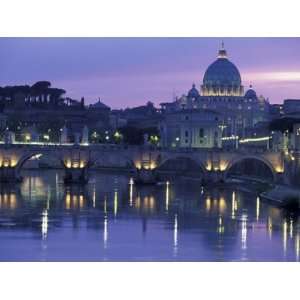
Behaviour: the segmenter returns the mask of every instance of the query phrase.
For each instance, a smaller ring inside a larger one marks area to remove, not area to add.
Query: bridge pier
[[[223,171],[219,170],[213,170],[208,172],[208,182],[214,183],[223,182],[225,179],[225,175]]]
[[[64,181],[65,184],[74,184],[72,183],[81,184],[86,184],[88,181],[88,169],[87,167],[79,168],[74,168],[70,167],[72,168],[65,168],[65,172]]]
[[[137,184],[155,184],[157,181],[156,171],[153,169],[139,168],[141,169],[136,169],[135,176],[135,178],[134,179]]]
[[[0,167],[0,182],[3,183],[14,183],[21,182],[22,178],[18,175],[17,169],[18,168],[9,166],[7,167],[4,166]]]

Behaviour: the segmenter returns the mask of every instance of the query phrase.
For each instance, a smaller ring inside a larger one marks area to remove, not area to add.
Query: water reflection
[[[47,238],[48,226],[48,213],[47,209],[45,209],[42,214],[42,238],[45,239]]]
[[[241,247],[243,250],[247,249],[247,216],[248,215],[244,214],[242,216],[242,223],[241,227],[242,225],[241,236]]]
[[[17,208],[17,197],[15,192],[2,192],[4,193],[0,193],[0,209],[9,209],[13,210]]]
[[[260,199],[261,198],[257,197],[256,202],[256,220],[258,221],[259,220],[260,208]]]
[[[178,244],[178,222],[177,215],[176,213],[174,217],[174,221],[173,238],[173,252],[175,257],[177,256]]]
[[[169,181],[167,181],[166,184],[166,191],[165,202],[166,212],[168,212],[169,206],[170,196],[169,185]]]
[[[0,192],[0,260],[155,260],[196,260],[221,261],[252,260],[299,261],[300,242],[298,220],[285,214],[279,209],[266,203],[256,196],[235,190],[217,188],[207,189],[196,182],[176,181],[156,186],[138,187],[130,177],[95,173],[87,187],[77,186],[65,187],[62,183],[62,174],[56,171],[38,172],[31,171],[24,175],[24,182],[18,187],[2,186]],[[42,248],[38,243],[42,241]]]

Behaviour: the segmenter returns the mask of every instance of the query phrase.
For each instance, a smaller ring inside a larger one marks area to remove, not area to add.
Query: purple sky
[[[223,39],[230,60],[237,66],[241,73],[243,84],[246,88],[252,83],[258,95],[264,95],[273,103],[280,103],[287,98],[300,98],[300,38],[10,38],[0,38],[0,86],[19,84],[32,84],[39,80],[46,80],[51,81],[53,86],[67,89],[67,95],[79,99],[83,95],[88,103],[93,103],[100,97],[103,102],[114,108],[118,108],[143,104],[148,101],[152,101],[157,104],[172,100],[174,94],[179,96],[189,90],[193,82],[199,87],[202,82],[204,73],[209,64],[215,60],[221,42]]]

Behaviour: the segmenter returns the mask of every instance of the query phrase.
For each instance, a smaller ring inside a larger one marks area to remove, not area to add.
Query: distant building
[[[121,123],[120,122],[124,123],[124,120],[126,120],[126,125],[131,127],[142,128],[140,129],[155,127],[157,128],[161,119],[161,115],[159,111],[154,105],[152,102],[147,102],[147,104],[145,105],[131,108],[127,108],[124,110],[114,111],[115,118],[119,118],[113,122]]]
[[[300,99],[285,99],[283,105],[283,113],[286,114],[300,113]]]
[[[283,105],[281,104],[270,104],[270,118],[271,120],[279,118],[283,115]]]
[[[7,116],[4,114],[0,112],[0,131],[2,131],[6,129],[7,123]]]
[[[18,139],[31,136],[32,135],[29,131],[26,136],[24,133],[34,126],[37,132],[40,136],[46,135],[51,140],[58,140],[61,129],[65,126],[68,128],[68,138],[73,141],[75,136],[82,132],[83,128],[86,126],[91,129],[100,131],[109,128],[110,114],[110,108],[100,101],[86,107],[84,99],[78,100],[72,99],[68,97],[64,97],[65,90],[51,87],[51,83],[47,81],[40,81],[31,86],[9,86],[0,88],[0,110],[2,115],[1,119],[11,131],[17,132],[16,137]]]
[[[166,147],[176,147],[199,148],[214,148],[212,147],[221,148],[221,135],[222,135],[219,118],[221,116],[216,112],[208,110],[198,109],[186,109],[184,110],[180,110],[164,114],[164,115],[159,127],[160,130],[161,146]]]

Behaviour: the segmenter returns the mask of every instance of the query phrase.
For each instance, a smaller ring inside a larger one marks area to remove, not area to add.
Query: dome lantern
[[[227,53],[224,47],[224,42],[222,41],[220,50],[219,50],[217,58],[227,58]]]

